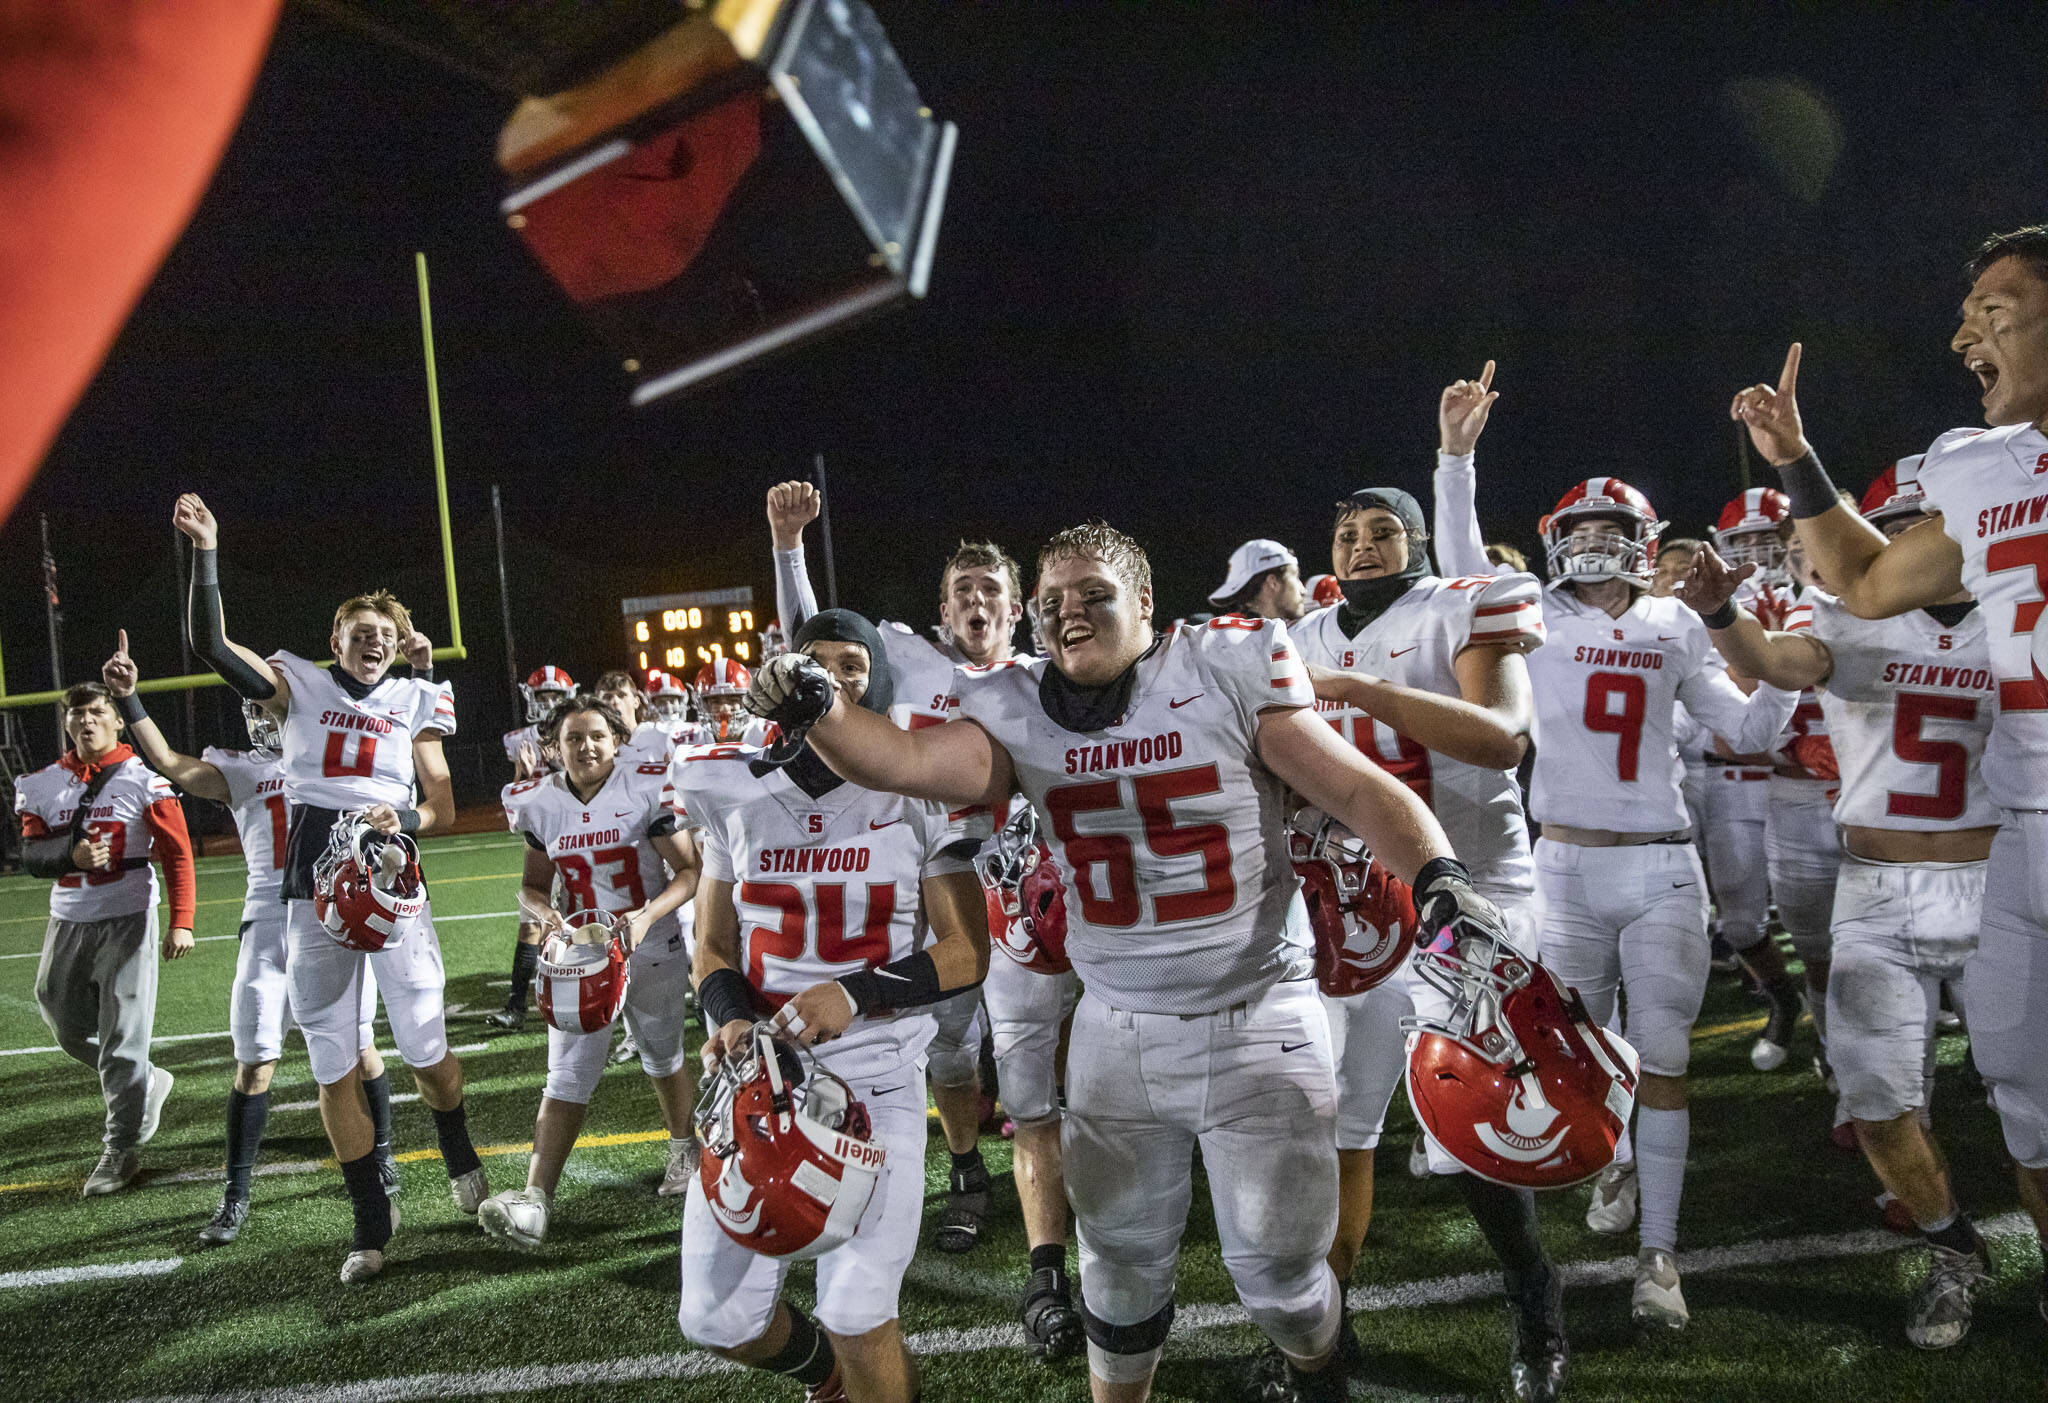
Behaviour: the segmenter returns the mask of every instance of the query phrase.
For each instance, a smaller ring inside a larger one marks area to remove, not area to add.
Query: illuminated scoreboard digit
[[[653,671],[666,671],[690,685],[701,666],[725,657],[735,658],[750,667],[758,661],[759,641],[752,587],[741,587],[659,596],[624,598],[621,603],[628,652],[643,680]]]

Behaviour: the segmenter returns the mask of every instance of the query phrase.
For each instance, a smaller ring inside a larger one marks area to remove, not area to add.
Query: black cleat
[[[1072,1303],[1070,1286],[1064,1271],[1049,1267],[1030,1273],[1022,1306],[1022,1318],[1028,1350],[1032,1357],[1049,1361],[1073,1356],[1081,1352],[1085,1343],[1084,1324]]]
[[[1547,1266],[1540,1281],[1520,1285],[1510,1280],[1511,1334],[1510,1371],[1513,1394],[1518,1403],[1554,1403],[1561,1395],[1561,1386],[1570,1355],[1563,1324],[1561,1274]]]
[[[507,1031],[518,1031],[523,1028],[527,1015],[525,1008],[510,1006],[487,1015],[485,1021],[492,1026]]]
[[[1251,1362],[1245,1396],[1252,1403],[1267,1403],[1271,1399],[1277,1403],[1292,1403],[1294,1395],[1287,1379],[1287,1365],[1285,1357],[1275,1345],[1269,1343]]]
[[[248,1198],[224,1195],[210,1221],[198,1234],[199,1244],[208,1247],[224,1245],[235,1240],[246,1221],[249,1211]]]
[[[946,1207],[936,1234],[935,1245],[939,1251],[950,1254],[962,1254],[970,1251],[978,1244],[982,1227],[990,1206],[990,1181],[985,1166],[966,1173],[952,1172]]]
[[[1324,1367],[1311,1373],[1301,1371],[1276,1350],[1282,1371],[1277,1379],[1269,1377],[1259,1379],[1261,1391],[1255,1395],[1262,1403],[1344,1403],[1348,1396],[1348,1381],[1363,1362],[1363,1350],[1345,1312],[1341,1314],[1336,1349]],[[1254,1365],[1255,1373],[1265,1361],[1262,1355]]]

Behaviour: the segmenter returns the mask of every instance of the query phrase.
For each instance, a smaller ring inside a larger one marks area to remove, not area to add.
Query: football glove
[[[794,652],[781,654],[755,671],[743,704],[751,714],[774,723],[781,735],[769,748],[767,759],[775,763],[786,763],[800,748],[810,728],[831,710],[837,692],[829,674],[816,660],[804,653]]]
[[[1460,949],[1470,942],[1485,941],[1513,950],[1504,918],[1497,906],[1474,889],[1466,866],[1451,856],[1432,859],[1420,869],[1413,885],[1414,902],[1421,928],[1420,945],[1439,945],[1446,941]]]

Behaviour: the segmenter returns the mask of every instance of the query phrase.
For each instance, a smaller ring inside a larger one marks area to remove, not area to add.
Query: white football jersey
[[[759,752],[732,745],[680,751],[671,765],[671,796],[679,821],[699,835],[705,881],[729,881],[739,921],[742,973],[771,1008],[816,984],[911,956],[924,942],[921,884],[926,877],[972,871],[971,856],[989,834],[987,810],[971,809],[951,816],[938,805],[843,784],[814,799],[778,768],[756,777],[749,765]],[[818,1050],[822,1060],[847,1079],[883,1075],[920,1057],[937,1029],[933,1010],[925,1007],[854,1022],[846,1034]]]
[[[558,767],[550,764],[542,744],[538,724],[530,724],[505,733],[502,741],[507,760],[516,767],[519,761],[521,751],[529,744],[540,758],[539,763],[542,772],[549,772]]]
[[[1689,823],[1682,796],[1683,766],[1677,749],[1676,703],[1683,702],[1700,724],[1729,741],[1740,754],[1766,751],[1795,707],[1797,695],[1763,685],[1746,698],[1722,668],[1699,616],[1679,600],[1640,593],[1619,618],[1581,601],[1573,590],[1553,582],[1544,601],[1548,644],[1528,656],[1540,734],[1534,770],[1531,809],[1539,822],[1631,833],[1684,831]]]
[[[686,748],[719,745],[741,745],[751,748],[764,746],[771,724],[761,718],[743,713],[727,724],[738,729],[721,738],[715,723],[707,720],[683,723],[675,732],[671,753]]]
[[[954,649],[899,622],[883,621],[877,624],[893,675],[894,691],[889,717],[904,730],[942,723],[948,719],[947,701],[953,690],[953,670],[967,664],[967,660]]]
[[[1335,669],[1364,671],[1402,686],[1453,697],[1461,695],[1453,662],[1468,645],[1500,645],[1525,653],[1544,642],[1540,584],[1528,573],[1453,579],[1425,577],[1352,639],[1343,633],[1335,605],[1310,614],[1290,632],[1305,662]],[[1496,899],[1533,894],[1535,881],[1526,821],[1514,772],[1484,769],[1433,752],[1349,704],[1317,699],[1316,709],[1343,737],[1413,789],[1433,809],[1459,859],[1468,866],[1479,889]]]
[[[1827,646],[1833,658],[1831,674],[1819,690],[1842,780],[1833,811],[1838,823],[1872,828],[1925,831],[1996,826],[2001,820],[1983,772],[1983,755],[1997,708],[1983,608],[1973,610],[1951,629],[1922,610],[1883,620],[1858,619],[1831,596],[1810,589],[1787,623],[1787,632],[1807,632]]]
[[[1127,713],[1116,725],[1088,734],[1066,730],[1050,719],[1038,697],[1044,658],[956,670],[952,713],[981,725],[1012,759],[1019,788],[1036,809],[1067,886],[1068,955],[1090,989],[1112,1006],[1140,1012],[1206,1013],[1258,995],[1277,980],[1305,977],[1311,969],[1310,939],[1284,832],[1285,785],[1257,757],[1255,742],[1262,710],[1313,706],[1313,689],[1283,622],[1230,617],[1171,628],[1139,663]]]
[[[2048,447],[2048,438],[2030,424],[1985,430],[1955,429],[1937,439],[1921,463],[1918,476],[1931,508],[1942,513],[1943,529],[1962,548],[1962,583],[1980,603],[1993,677],[1998,684],[1998,712],[1984,753],[1992,800],[2004,809],[2048,810],[2048,681],[2032,662],[2032,635],[2048,595]]]
[[[82,831],[86,840],[106,843],[110,850],[110,866],[89,872],[72,871],[57,879],[50,892],[50,917],[73,922],[91,922],[145,910],[158,904],[157,870],[149,864],[155,840],[147,818],[150,807],[160,802],[176,803],[176,794],[168,782],[132,753],[119,761],[93,798],[92,808]],[[87,785],[61,760],[15,780],[15,806],[25,838],[36,838],[69,830]]]
[[[282,906],[282,886],[287,853],[288,808],[285,793],[285,775],[281,757],[267,753],[207,747],[200,758],[221,772],[229,792],[229,806],[244,856],[247,875],[243,921],[252,921],[277,912]]]
[[[283,761],[287,799],[294,804],[345,811],[381,803],[410,808],[414,798],[413,740],[429,730],[443,737],[455,735],[456,723],[449,685],[407,676],[386,676],[359,702],[339,685],[329,671],[287,652],[279,652],[268,659],[288,680],[292,698],[283,726]]]
[[[501,793],[509,830],[525,836],[528,846],[548,856],[566,895],[565,915],[592,909],[621,914],[645,905],[667,885],[670,875],[651,838],[674,831],[677,821],[669,803],[667,762],[629,762],[621,758],[602,787],[585,803],[571,791],[566,774],[559,773],[509,784]],[[686,932],[674,913],[651,925],[633,958],[636,963],[657,963],[683,954]]]
[[[687,723],[672,725],[655,719],[640,723],[618,754],[618,764],[660,763],[665,766],[671,755],[679,737]]]

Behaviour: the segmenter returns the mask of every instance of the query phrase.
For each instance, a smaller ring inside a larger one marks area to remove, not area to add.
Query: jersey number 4
[[[1049,790],[1044,801],[1079,897],[1083,918],[1102,928],[1121,928],[1137,925],[1142,915],[1132,839],[1120,833],[1079,833],[1074,822],[1080,814],[1126,810],[1126,785],[1140,817],[1147,848],[1159,858],[1202,857],[1204,886],[1192,891],[1153,893],[1153,921],[1160,925],[1211,918],[1231,910],[1236,896],[1227,827],[1220,823],[1176,824],[1171,802],[1218,793],[1222,788],[1217,767],[1212,764],[1182,770],[1063,786]],[[1095,872],[1099,866],[1107,892],[1099,890]]]
[[[811,942],[811,915],[804,890],[791,884],[742,880],[736,892],[739,901],[779,912],[776,926],[753,926],[745,939],[749,982],[778,1008],[798,991],[774,992],[767,989],[765,961],[770,958],[789,963],[813,963],[831,966],[874,968],[889,962],[890,928],[895,917],[896,883],[866,883],[866,917],[858,933],[849,938],[846,931],[844,883],[817,883],[812,892],[816,905],[815,942]]]

